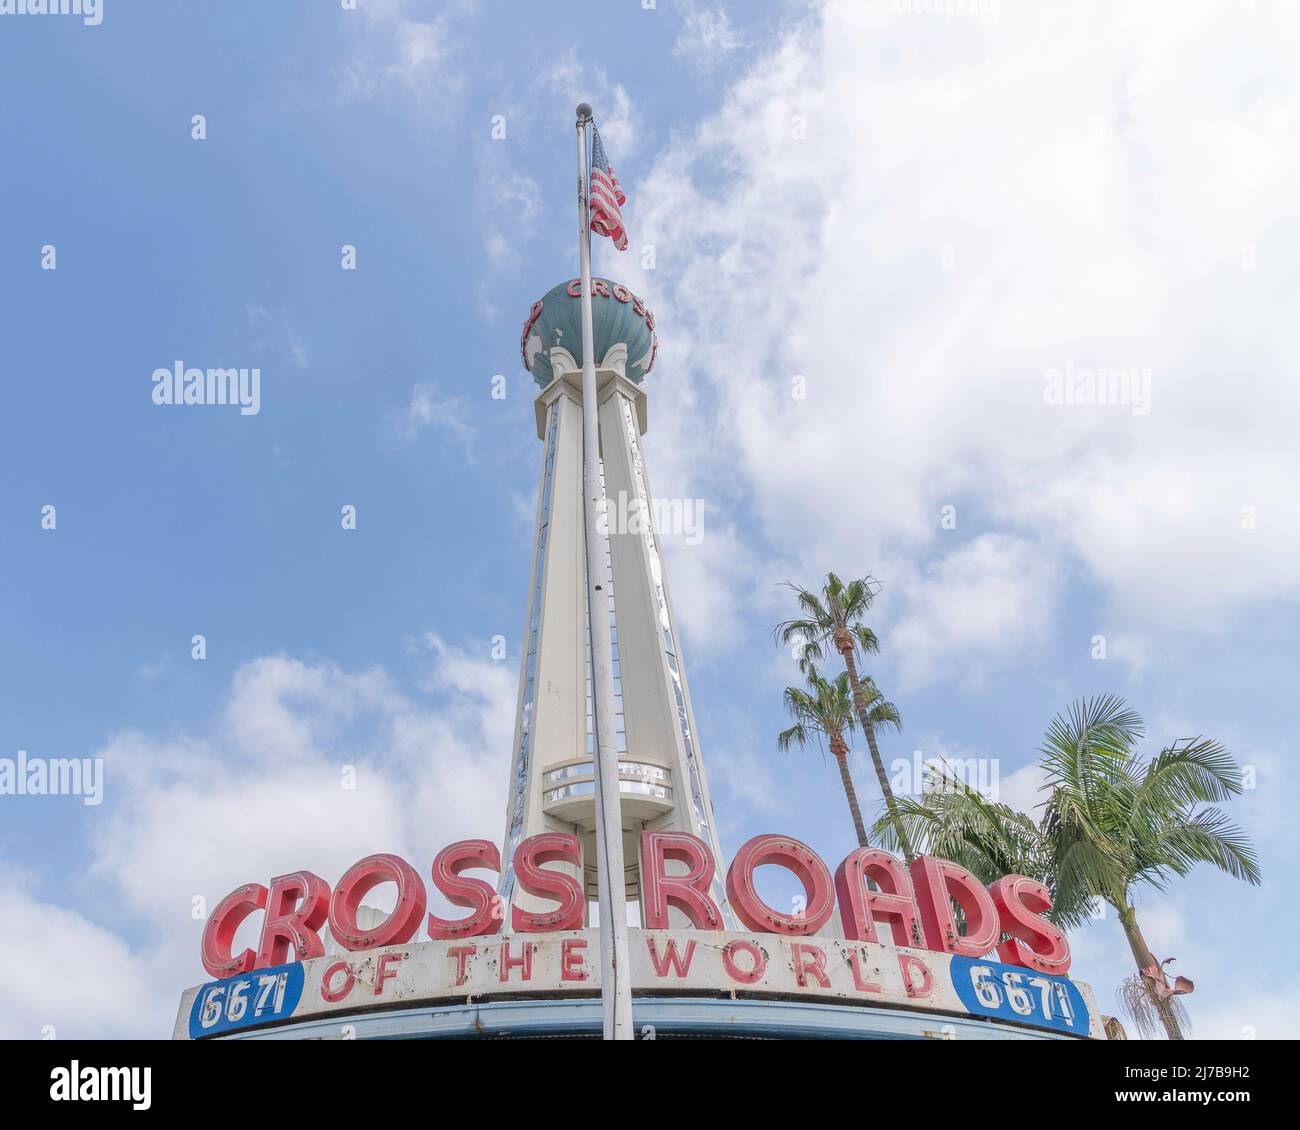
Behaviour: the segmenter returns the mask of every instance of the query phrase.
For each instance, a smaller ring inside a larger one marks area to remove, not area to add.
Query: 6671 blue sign
[[[1089,1036],[1090,1020],[1087,1006],[1077,987],[1068,978],[1041,974],[1025,968],[982,959],[954,956],[951,960],[950,969],[953,985],[959,999],[971,1014],[1045,1028],[1082,1036]]]
[[[269,967],[227,979],[208,983],[201,987],[194,1000],[189,1019],[189,1034],[192,1039],[219,1034],[291,1016],[300,1000],[305,980],[302,963],[291,964]]]

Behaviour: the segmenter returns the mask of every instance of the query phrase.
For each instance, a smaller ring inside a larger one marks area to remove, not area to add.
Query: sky
[[[1188,1002],[1196,1036],[1300,1037],[1294,760],[1300,616],[1300,284],[1297,8],[1265,0],[1172,2],[632,0],[586,3],[103,0],[102,18],[0,14],[0,145],[6,191],[0,213],[0,757],[103,759],[103,798],[0,796],[0,1037],[168,1035],[182,989],[201,980],[201,912],[236,886],[306,866],[331,882],[366,853],[396,851],[422,869],[452,840],[502,837],[540,453],[518,335],[532,301],[576,273],[573,105],[588,100],[627,194],[628,252],[597,240],[593,268],[646,296],[660,333],[644,447],[657,496],[696,502],[701,531],[662,540],[725,855],[759,832],[795,834],[833,863],[855,842],[836,771],[818,752],[778,754],[782,689],[800,677],[770,628],[793,613],[786,582],[813,585],[829,571],[881,581],[871,623],[883,643],[869,668],[905,722],[882,740],[885,759],[980,758],[1009,804],[1038,805],[1037,749],[1050,718],[1079,696],[1120,693],[1147,721],[1149,753],[1180,736],[1213,735],[1248,768],[1252,786],[1228,811],[1255,840],[1265,878],[1257,890],[1204,867],[1162,892],[1139,888],[1136,908],[1152,949],[1197,984]],[[154,371],[176,365],[258,368],[259,409],[154,404]],[[1105,1013],[1132,962],[1113,912],[1073,934],[1074,976],[1091,983]],[[1053,393],[1100,369],[1120,374],[1098,404]],[[869,814],[880,800],[860,741],[850,764]]]

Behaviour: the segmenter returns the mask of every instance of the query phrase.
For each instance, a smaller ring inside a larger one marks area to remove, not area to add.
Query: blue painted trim
[[[634,999],[634,1024],[640,1037],[652,1030],[657,1034],[754,1038],[817,1039],[1067,1039],[1072,1038],[984,1020],[905,1010],[770,1000],[673,997]],[[434,1039],[519,1036],[598,1036],[601,1030],[601,1008],[599,998],[501,1001],[334,1016],[253,1032],[230,1034],[226,1039]]]

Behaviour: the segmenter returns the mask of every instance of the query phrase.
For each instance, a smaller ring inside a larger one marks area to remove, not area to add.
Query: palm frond
[[[922,797],[903,796],[895,799],[903,828],[914,848],[959,863],[987,885],[1008,874],[1023,874],[1047,885],[1053,905],[1046,917],[1063,928],[1073,928],[1087,919],[1091,908],[1091,890],[1083,888],[1060,888],[1050,848],[1039,825],[1028,815],[988,797],[947,771],[927,767]],[[893,851],[899,847],[899,836],[889,812],[883,809],[872,830],[873,837]]]
[[[1225,801],[1241,791],[1241,774],[1231,754],[1216,740],[1199,738],[1180,740],[1162,751],[1148,763],[1131,803],[1134,824],[1154,822],[1164,815],[1181,811],[1198,803],[1213,803]]]
[[[1090,797],[1096,784],[1109,776],[1124,773],[1132,757],[1132,750],[1144,735],[1144,727],[1139,715],[1127,707],[1123,699],[1112,694],[1079,700],[1071,704],[1065,717],[1058,714],[1051,721],[1040,749],[1049,787],[1064,786],[1080,797]]]
[[[872,677],[866,676],[858,681],[863,695],[868,720],[875,729],[892,729],[897,733],[902,733],[902,724],[901,715],[896,705],[886,699]],[[847,672],[842,675],[846,689],[850,689]]]
[[[865,654],[874,654],[879,652],[879,639],[871,628],[861,624],[856,624],[850,630],[860,650]]]
[[[1158,832],[1144,847],[1137,879],[1159,888],[1163,888],[1166,872],[1185,876],[1197,863],[1207,863],[1236,878],[1258,886],[1261,880],[1257,852],[1244,832],[1224,813],[1217,809],[1203,809],[1184,819],[1168,820],[1159,827]]]
[[[853,730],[857,724],[846,673],[830,681],[813,671],[807,681],[807,688],[787,687],[783,693],[783,703],[796,724],[778,735],[778,747],[785,751],[794,742],[802,747],[825,738],[842,739],[846,733]]]
[[[788,752],[792,744],[797,744],[800,748],[804,747],[809,743],[810,737],[804,725],[798,723],[779,733],[777,739],[779,749],[783,752]]]

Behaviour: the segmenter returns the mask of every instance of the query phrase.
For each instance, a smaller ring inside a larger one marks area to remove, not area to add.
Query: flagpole
[[[586,124],[592,120],[591,107],[584,102],[577,107],[582,348],[583,474],[588,612],[592,680],[596,826],[603,1032],[605,1040],[633,1039],[628,937],[612,650],[608,611],[609,601],[602,530],[606,528],[606,500],[600,472],[598,421],[591,286]]]

